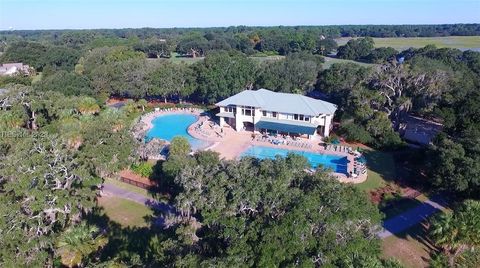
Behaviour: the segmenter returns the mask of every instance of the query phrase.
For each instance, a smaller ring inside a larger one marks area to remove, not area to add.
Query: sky
[[[229,26],[240,25],[256,26],[295,25],[334,25],[357,24],[431,24],[480,23],[480,0],[243,0],[136,0],[12,0],[0,0],[0,30],[15,29],[86,29],[109,28],[131,28],[152,27],[156,28]]]

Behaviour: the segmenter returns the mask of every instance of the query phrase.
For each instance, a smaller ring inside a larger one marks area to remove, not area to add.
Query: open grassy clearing
[[[364,183],[356,184],[357,187],[362,190],[368,191],[384,186],[389,182],[393,182],[396,176],[394,157],[389,153],[383,152],[375,150],[369,150],[364,152],[364,154],[367,160],[368,178]]]
[[[98,198],[99,206],[103,207],[106,215],[112,220],[120,224],[125,227],[130,226],[143,227],[149,225],[145,218],[153,215],[153,211],[148,207],[144,205],[125,199],[111,196],[105,196]]]
[[[183,57],[178,54],[179,53],[174,52],[170,58],[167,60],[169,60],[174,63],[179,63],[192,64],[196,62],[200,61],[204,59],[204,57],[198,57],[194,58],[190,57]]]
[[[384,258],[394,258],[401,262],[406,267],[410,267],[414,268],[421,267],[428,267],[431,252],[432,254],[435,249],[428,239],[427,234],[427,229],[428,227],[426,223],[420,223],[401,233],[382,240],[382,250]]]
[[[168,59],[148,59],[153,61],[158,60],[168,60],[174,63],[184,63],[188,65],[196,62],[201,61],[205,58],[203,57],[192,58],[190,57],[182,57],[177,53],[174,52],[170,58]],[[285,56],[277,55],[273,56],[249,56],[249,58],[256,62],[260,63],[273,61],[280,60],[285,58]]]
[[[35,76],[33,76],[32,80],[32,84],[34,84],[40,82],[42,78],[42,72],[38,72]]]
[[[326,62],[322,64],[323,69],[329,69],[333,64],[338,63],[353,63],[358,64],[362,66],[367,67],[375,66],[375,64],[365,63],[351,60],[341,59],[329,57],[324,57],[325,61]]]
[[[149,58],[146,60],[151,61],[169,61],[173,63],[181,64],[181,63],[185,64],[190,65],[196,62],[201,61],[205,58],[203,57],[198,57],[194,58],[190,57],[183,57],[178,54],[179,53],[173,52],[170,58]]]
[[[267,62],[275,61],[280,60],[285,58],[285,56],[280,55],[277,55],[273,56],[249,56],[250,60],[251,58],[252,60],[260,63]]]
[[[423,47],[430,44],[436,45],[437,47],[441,48],[445,47],[450,48],[456,48],[464,50],[471,49],[478,51],[480,51],[480,36],[450,36],[446,37],[414,37],[404,38],[400,37],[396,38],[373,38],[375,43],[375,47],[392,47],[398,50],[404,50],[412,47],[416,48]],[[336,39],[338,45],[344,45],[352,38],[348,37],[349,38],[340,38]]]

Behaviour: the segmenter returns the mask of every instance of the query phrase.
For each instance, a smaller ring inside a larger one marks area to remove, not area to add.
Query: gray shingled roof
[[[260,89],[258,90],[246,90],[215,104],[218,106],[239,105],[256,107],[264,110],[294,114],[301,114],[313,116],[316,116],[320,114],[333,114],[336,110],[336,105],[325,101],[319,100],[298,94],[284,93],[275,92],[265,89]]]

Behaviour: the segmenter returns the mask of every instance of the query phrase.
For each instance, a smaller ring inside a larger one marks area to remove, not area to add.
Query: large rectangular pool
[[[312,168],[316,168],[320,166],[324,168],[328,168],[334,171],[334,172],[346,174],[348,173],[347,164],[348,166],[348,160],[346,156],[342,156],[316,153],[304,151],[294,150],[290,150],[279,148],[259,146],[251,146],[245,151],[241,154],[241,157],[249,156],[254,157],[261,159],[269,158],[272,159],[276,156],[286,157],[288,153],[293,153],[304,156],[308,161]]]

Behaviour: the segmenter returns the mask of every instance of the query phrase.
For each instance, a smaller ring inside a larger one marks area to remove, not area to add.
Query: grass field
[[[201,61],[205,58],[203,57],[192,58],[188,57],[182,57],[178,55],[179,54],[174,52],[170,58],[168,59],[148,59],[153,61],[158,60],[168,60],[174,63],[184,63],[188,65],[196,62]],[[277,55],[275,56],[250,56],[251,59],[256,62],[264,62],[280,60],[285,58],[285,56]]]
[[[358,64],[365,67],[375,66],[375,64],[371,64],[367,63],[359,62],[351,60],[340,59],[336,58],[328,57],[324,57],[325,61],[325,62],[323,65],[323,69],[329,69],[333,64],[338,63],[353,63]]]
[[[32,84],[34,84],[40,82],[42,78],[42,72],[38,72],[32,79]]]
[[[251,56],[248,58],[252,59],[252,60],[260,63],[267,62],[275,61],[280,60],[285,58],[285,56],[280,55],[277,55],[273,56]]]
[[[424,223],[420,223],[401,233],[382,240],[382,253],[384,258],[394,258],[401,262],[406,267],[418,268],[429,267],[428,263],[430,259],[430,255],[435,249],[427,238],[427,225]]]
[[[146,206],[126,199],[110,196],[105,196],[98,198],[99,206],[103,207],[106,215],[112,220],[120,224],[125,227],[130,226],[134,226],[141,227],[148,226],[148,224],[144,218],[153,214],[152,210]]]
[[[448,37],[429,37],[395,38],[373,38],[375,43],[375,47],[392,47],[400,51],[412,47],[416,48],[423,47],[427,45],[431,44],[435,45],[440,48],[446,47],[451,48],[457,48],[463,50],[471,49],[473,50],[480,51],[480,36],[450,36]],[[351,38],[336,38],[338,45],[343,45],[347,43]]]
[[[374,150],[366,151],[365,150],[364,154],[367,160],[368,178],[364,183],[356,184],[359,189],[367,191],[384,186],[385,186],[387,182],[394,180],[396,175],[396,169],[394,159],[390,153],[382,152]]]
[[[192,58],[190,57],[181,57],[178,53],[174,52],[173,52],[170,58],[166,59],[167,58],[149,58],[146,60],[151,61],[170,61],[170,62],[179,64],[181,63],[189,65],[202,60],[205,58],[203,57]]]

